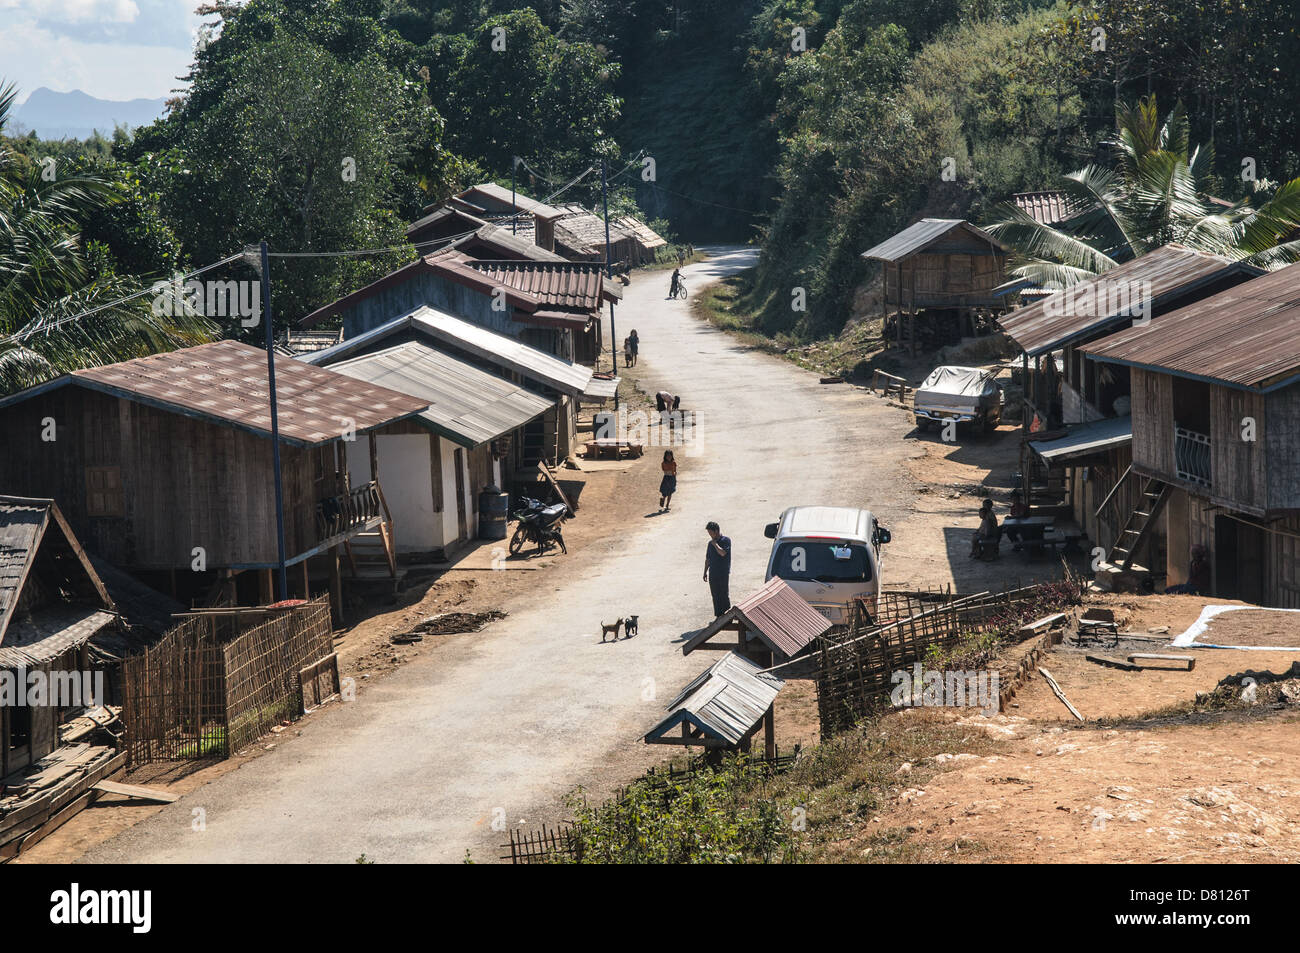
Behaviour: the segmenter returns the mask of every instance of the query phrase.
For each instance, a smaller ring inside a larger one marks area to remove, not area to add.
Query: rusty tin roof
[[[1145,325],[1132,327],[1103,338],[1082,350],[1096,360],[1158,370],[1176,375],[1219,382],[1243,389],[1274,390],[1300,379],[1300,336],[1295,332],[1300,320],[1300,264],[1294,264],[1235,286],[1165,315]]]
[[[1108,308],[1090,306],[1081,314],[1078,307],[1065,305],[1066,301],[1110,301],[1110,289],[1139,289],[1148,296],[1153,310],[1172,298],[1234,273],[1263,274],[1262,269],[1176,244],[1161,247],[1000,317],[999,324],[1029,356],[1038,356],[1103,331],[1107,328],[1131,319],[1127,313],[1108,313]]]
[[[183,415],[231,426],[267,437],[271,435],[266,351],[239,342],[224,340],[104,366],[79,370],[0,400],[0,409],[57,387],[75,384]],[[346,431],[362,432],[418,413],[428,407],[427,401],[288,358],[275,359],[279,431],[282,441],[310,446],[341,438]]]

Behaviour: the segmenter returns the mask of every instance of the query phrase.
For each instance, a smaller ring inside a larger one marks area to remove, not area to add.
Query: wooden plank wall
[[[263,437],[69,385],[0,412],[0,429],[7,433],[6,452],[0,455],[0,486],[17,495],[54,496],[85,547],[124,567],[142,569],[190,568],[193,548],[204,547],[209,569],[239,563],[274,561],[276,554],[271,442]],[[283,444],[281,456],[285,499],[286,541],[291,555],[315,544],[315,466],[308,450]],[[88,506],[86,467],[120,467],[123,507],[121,516],[91,516]],[[57,440],[41,441],[43,419],[54,418]]]
[[[1212,482],[1214,497],[1239,502],[1250,508],[1266,509],[1268,480],[1266,469],[1265,396],[1222,386],[1210,386]],[[1255,421],[1255,440],[1243,440],[1243,422],[1248,416]]]
[[[1268,605],[1285,608],[1300,608],[1300,516],[1290,516],[1271,525],[1277,531],[1266,536],[1266,560],[1265,597]]]
[[[1133,460],[1138,467],[1172,479],[1175,471],[1174,460],[1174,414],[1171,376],[1134,368],[1131,376],[1132,388]]]
[[[1300,509],[1300,384],[1266,395],[1265,413],[1268,425],[1264,440],[1268,464],[1267,479],[1268,509]]]

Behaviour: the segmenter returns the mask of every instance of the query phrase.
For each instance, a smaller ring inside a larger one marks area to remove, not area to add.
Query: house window
[[[91,517],[124,517],[124,496],[122,487],[120,467],[112,466],[86,467],[87,499],[87,515]]]

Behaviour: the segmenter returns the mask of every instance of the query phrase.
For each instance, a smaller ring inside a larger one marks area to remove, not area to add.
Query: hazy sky
[[[181,85],[175,78],[187,72],[191,59],[195,32],[202,20],[193,13],[201,0],[0,0],[0,84],[17,83],[20,102],[41,85],[57,91],[80,90],[103,99],[164,98]]]

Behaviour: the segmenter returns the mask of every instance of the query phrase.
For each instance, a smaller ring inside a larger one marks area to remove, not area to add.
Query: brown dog
[[[602,636],[601,640],[603,644],[606,640],[606,636],[612,632],[614,636],[614,640],[617,641],[619,637],[619,628],[624,623],[620,617],[615,623],[609,624],[601,622]]]

